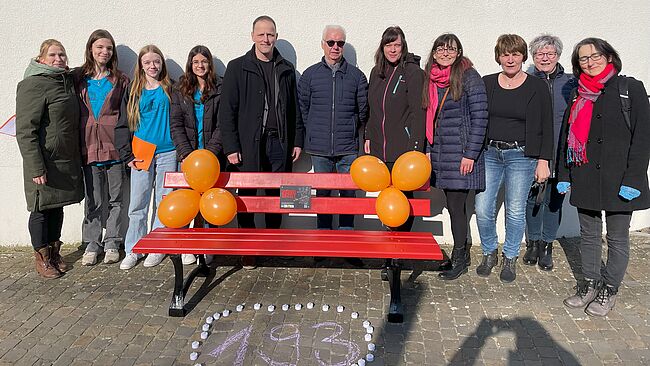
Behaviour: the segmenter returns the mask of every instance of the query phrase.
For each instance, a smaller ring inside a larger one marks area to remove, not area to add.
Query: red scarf
[[[592,77],[583,72],[579,77],[578,86],[578,96],[573,105],[568,120],[569,127],[567,156],[566,158],[569,165],[579,166],[588,162],[586,154],[586,143],[588,139],[593,110],[593,105],[597,98],[601,95],[607,81],[617,74],[617,71],[610,62],[601,73]]]
[[[429,85],[428,89],[429,95],[429,103],[426,114],[426,136],[429,143],[433,145],[434,127],[434,119],[436,114],[438,103],[438,88],[445,88],[449,87],[449,82],[451,67],[442,68],[437,64],[432,64],[431,71],[429,77]]]

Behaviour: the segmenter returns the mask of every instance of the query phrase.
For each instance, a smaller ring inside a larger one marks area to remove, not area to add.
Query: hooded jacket
[[[32,60],[27,68],[23,80],[17,85],[16,108],[16,137],[23,160],[24,189],[28,210],[32,212],[62,207],[82,200],[84,196],[79,143],[79,103],[75,92],[73,78],[67,70],[51,67]],[[34,183],[32,179],[46,174],[47,183],[40,185]]]
[[[370,77],[368,97],[369,111],[369,119],[365,129],[365,140],[370,140],[370,154],[378,157],[385,162],[394,162],[401,154],[413,150],[424,152],[425,128],[425,119],[426,111],[422,106],[422,93],[424,78],[424,73],[419,65],[420,57],[409,53],[404,61],[394,67],[389,66],[382,77],[377,65],[372,69]]]

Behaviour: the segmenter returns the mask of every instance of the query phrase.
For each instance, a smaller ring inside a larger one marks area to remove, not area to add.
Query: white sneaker
[[[120,264],[120,269],[125,270],[127,270],[132,269],[143,256],[142,254],[134,253],[127,253],[125,257]]]
[[[197,259],[195,255],[193,254],[182,254],[181,256],[182,262],[184,265],[188,265],[195,264],[197,261]]]
[[[116,263],[119,261],[120,255],[118,250],[116,249],[108,249],[106,250],[105,251],[105,255],[103,261],[104,264],[109,264]]]
[[[82,265],[87,266],[92,266],[96,264],[97,262],[97,253],[95,252],[85,252],[82,257]]]
[[[164,254],[160,254],[152,253],[147,255],[144,262],[144,267],[153,267],[158,265],[162,262],[166,255]]]

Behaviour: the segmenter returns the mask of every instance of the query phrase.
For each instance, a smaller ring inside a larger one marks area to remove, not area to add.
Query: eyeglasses
[[[590,59],[595,62],[600,60],[604,55],[601,53],[599,51],[588,56],[583,56],[578,58],[579,63],[582,64],[586,64],[588,61]]]
[[[335,43],[339,48],[343,48],[345,44],[345,41],[341,40],[337,41],[333,40],[325,40],[327,41],[323,41],[327,44],[328,47],[334,47]]]
[[[446,51],[451,55],[458,53],[458,49],[454,47],[448,47],[450,48],[440,46],[435,49],[435,50],[437,54],[444,54],[445,50]]]
[[[557,57],[557,52],[538,52],[536,53],[535,54],[535,58],[542,59],[543,59],[545,55],[548,59],[553,59]]]

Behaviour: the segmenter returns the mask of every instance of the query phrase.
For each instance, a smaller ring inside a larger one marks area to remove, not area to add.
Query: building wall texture
[[[217,71],[222,75],[228,62],[249,50],[252,44],[250,39],[251,23],[255,17],[266,13],[275,19],[279,35],[278,48],[286,58],[295,64],[299,73],[320,59],[322,52],[319,42],[324,25],[339,24],[347,29],[346,59],[358,65],[368,77],[373,64],[373,57],[383,31],[387,26],[400,25],[405,32],[410,51],[425,56],[434,40],[441,33],[452,32],[458,35],[468,56],[482,75],[501,71],[495,62],[493,49],[496,38],[502,33],[517,33],[529,41],[539,33],[553,33],[563,40],[565,49],[560,61],[570,71],[570,56],[573,45],[585,37],[594,36],[606,39],[618,50],[623,61],[623,74],[636,77],[650,87],[650,4],[649,0],[605,1],[548,0],[543,2],[526,0],[396,1],[297,1],[293,0],[262,2],[221,0],[197,2],[163,0],[148,2],[119,0],[93,1],[70,0],[63,2],[25,0],[0,2],[0,43],[6,48],[0,63],[0,123],[12,116],[15,110],[15,90],[31,57],[37,54],[40,43],[47,38],[57,38],[67,47],[70,66],[82,64],[84,47],[88,36],[94,29],[104,28],[112,33],[118,45],[121,69],[131,73],[139,48],[150,43],[158,45],[165,55],[171,75],[177,78],[182,72],[189,49],[198,43],[208,46],[217,60]],[[23,192],[21,158],[14,138],[0,134],[0,245],[28,245],[27,214]],[[433,217],[417,221],[415,230],[431,230],[441,242],[451,242],[449,219],[444,206],[444,196],[439,192],[433,191],[421,195],[432,198]],[[83,205],[66,207],[63,241],[79,242]],[[577,236],[579,231],[575,209],[565,204],[566,209],[559,236]],[[634,213],[632,229],[650,226],[650,211]],[[286,220],[286,226],[314,225],[315,218],[294,218]],[[380,228],[375,219],[359,219],[360,227]],[[502,209],[497,223],[502,236],[504,228]],[[472,218],[472,237],[478,242],[475,222]],[[297,169],[310,169],[304,160]]]

